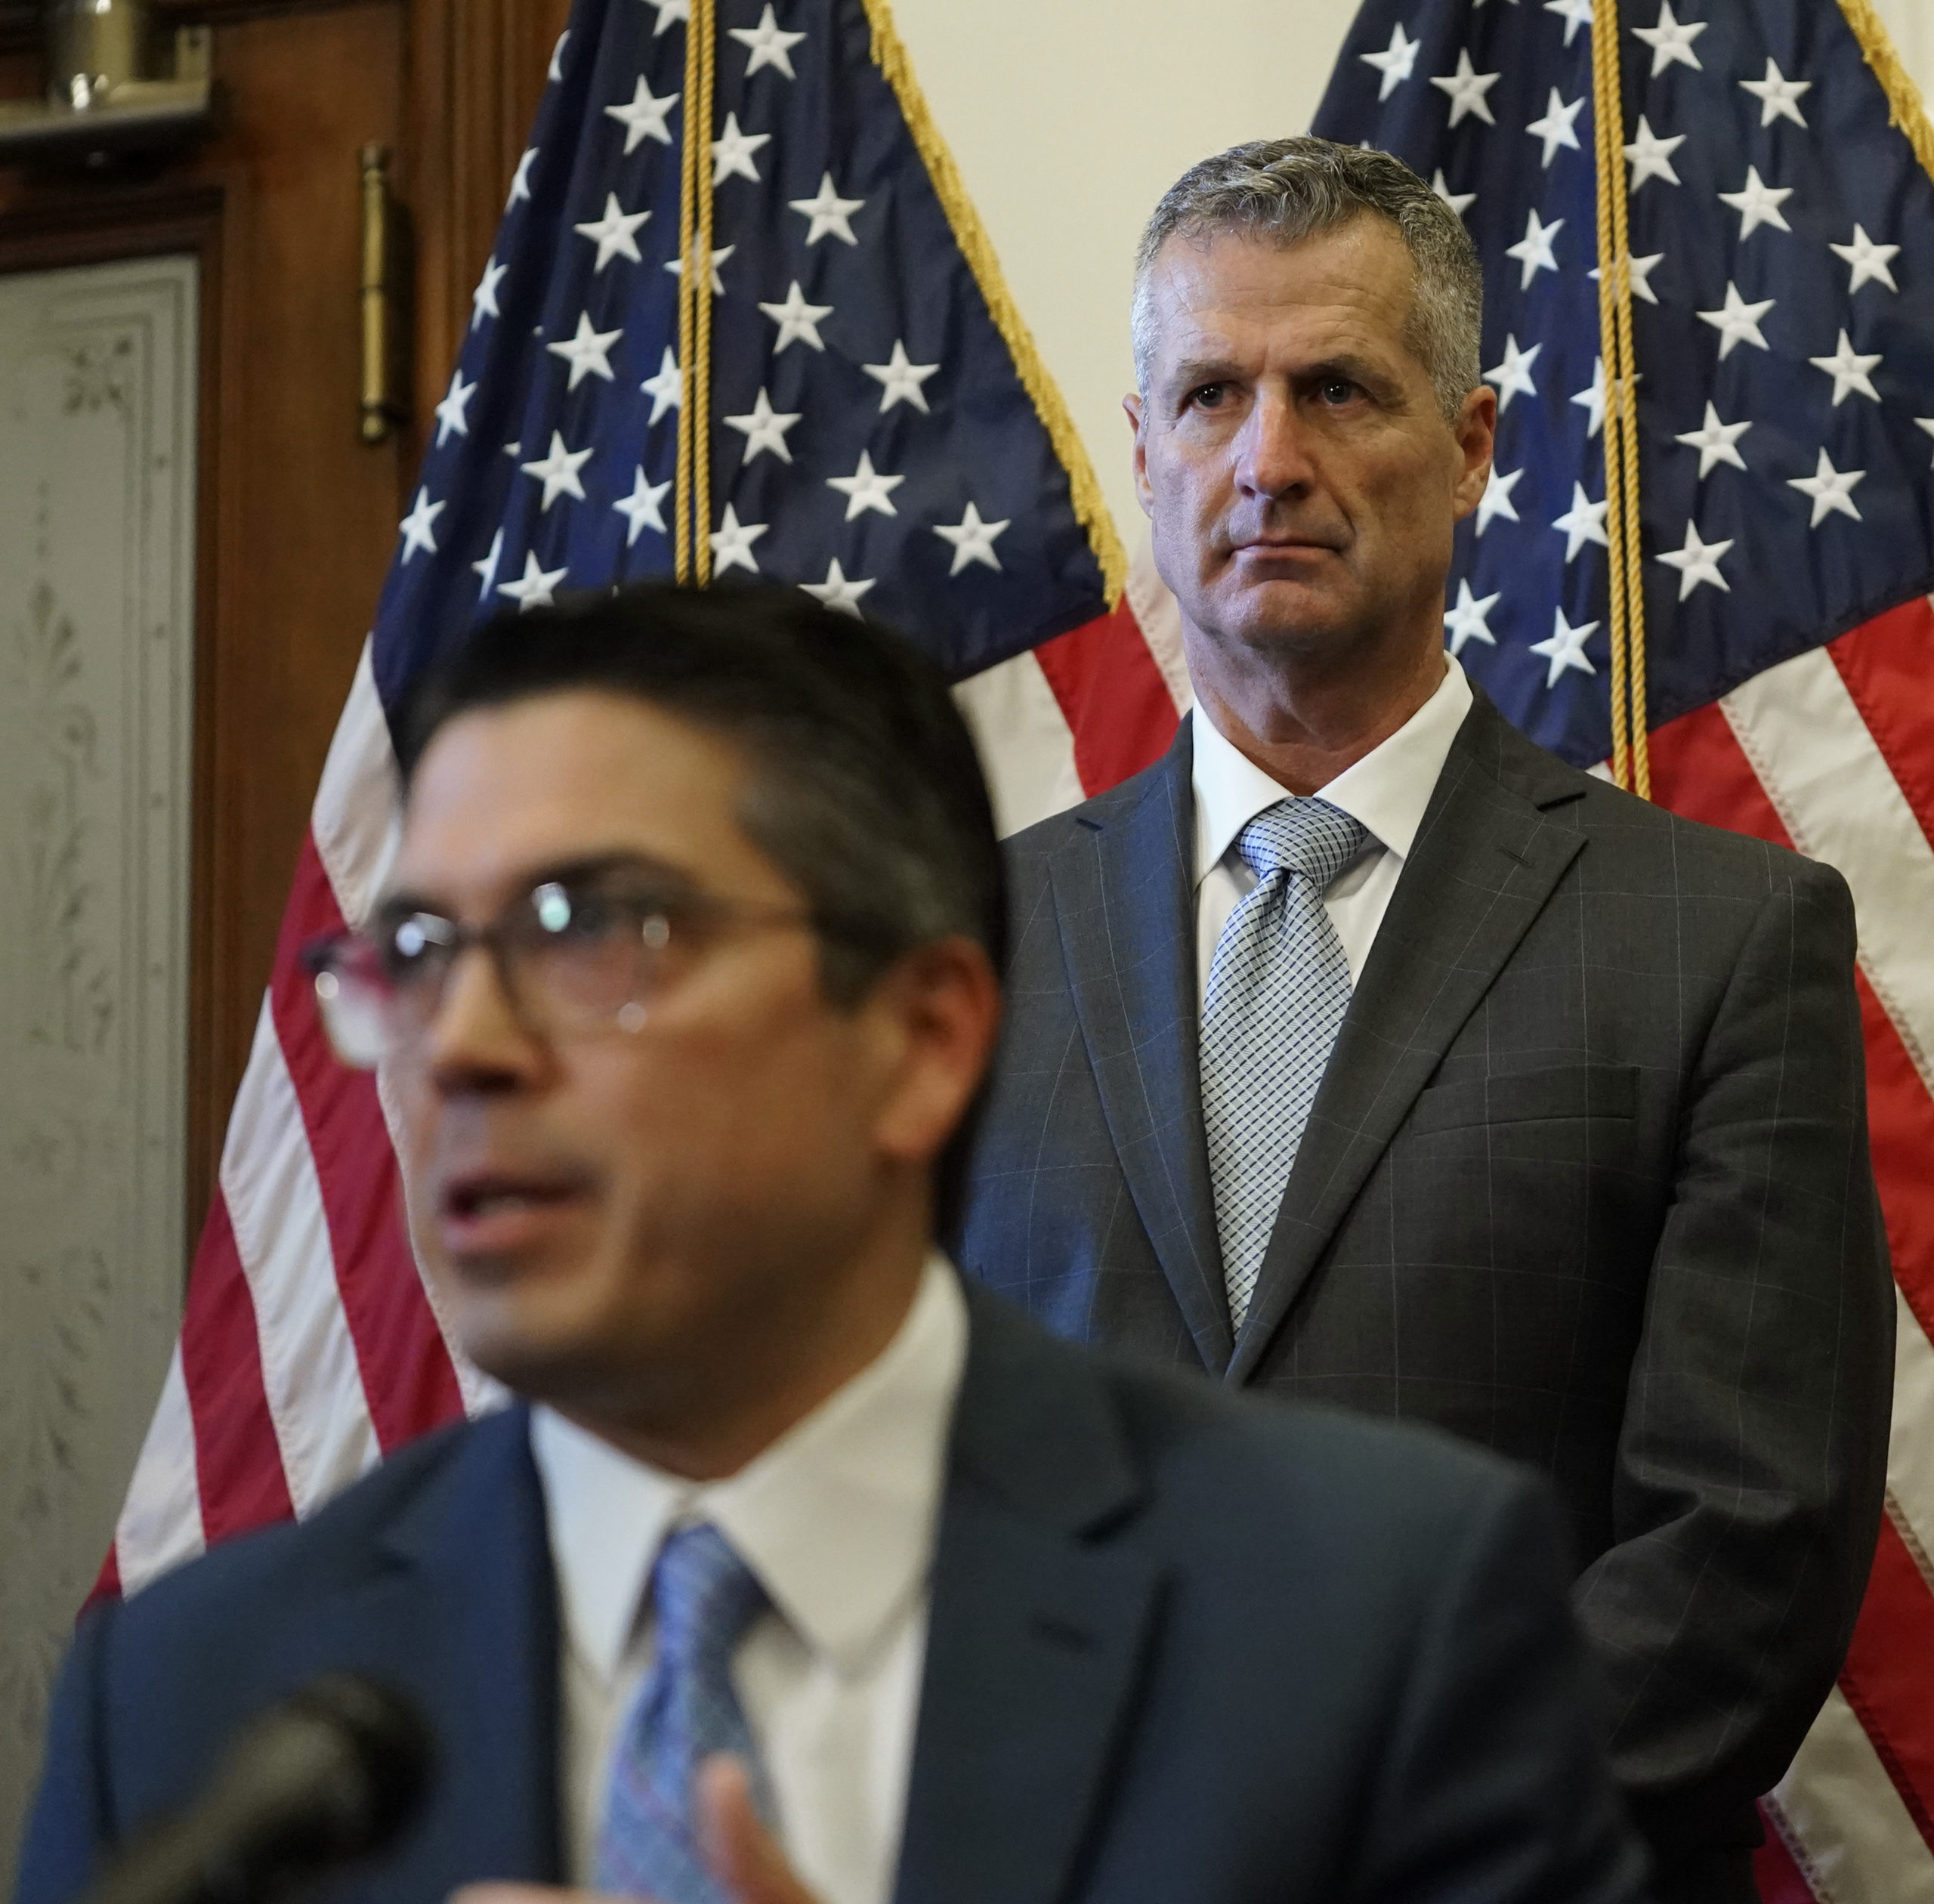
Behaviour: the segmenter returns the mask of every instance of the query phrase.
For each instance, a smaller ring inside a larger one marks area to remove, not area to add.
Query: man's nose
[[[1315,472],[1307,432],[1289,394],[1264,391],[1259,396],[1244,425],[1239,442],[1238,481],[1247,492],[1271,499],[1296,493],[1313,482]]]
[[[524,1020],[506,988],[496,961],[484,947],[473,944],[458,955],[451,967],[434,1012],[424,1030],[419,1058],[434,1085],[443,1094],[512,1088],[533,1079],[545,1061],[545,1046]]]

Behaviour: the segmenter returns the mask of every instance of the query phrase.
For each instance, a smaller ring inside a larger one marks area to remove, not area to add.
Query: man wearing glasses
[[[344,1896],[433,1904],[465,1884],[570,1884],[675,1904],[1278,1899],[1629,1900],[1642,1865],[1605,1778],[1543,1494],[1489,1457],[1322,1414],[1271,1411],[1089,1358],[960,1281],[932,1242],[996,1029],[1005,899],[984,786],[943,682],[897,638],[783,591],[653,589],[493,625],[426,684],[400,724],[406,823],[392,882],[366,929],[317,949],[317,991],[341,1052],[386,1072],[418,1247],[456,1340],[524,1405],[412,1448],[308,1522],[226,1547],[83,1626],[58,1694],[45,1783],[23,1859],[19,1904],[64,1904],[116,1847],[194,1791],[230,1733],[291,1685],[344,1665],[389,1680],[422,1706],[440,1740],[440,1775],[419,1825]]]

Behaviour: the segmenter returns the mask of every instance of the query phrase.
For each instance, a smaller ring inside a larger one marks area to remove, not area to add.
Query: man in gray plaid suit
[[[1750,1900],[1756,1796],[1778,1779],[1839,1668],[1868,1573],[1883,1484],[1893,1297],[1868,1153],[1851,898],[1832,870],[1674,818],[1563,764],[1516,734],[1445,654],[1441,622],[1454,523],[1475,507],[1489,475],[1496,397],[1478,377],[1481,277],[1461,221],[1397,161],[1310,140],[1241,148],[1193,168],[1163,200],[1142,244],[1135,298],[1135,467],[1160,572],[1178,599],[1197,706],[1165,759],[1135,779],[1011,842],[1015,929],[1004,1048],[970,1170],[959,1260],[1066,1334],[1202,1370],[1223,1383],[1438,1425],[1542,1470],[1563,1499],[1580,1566],[1574,1600],[1607,1680],[1614,1759],[1668,1900]]]

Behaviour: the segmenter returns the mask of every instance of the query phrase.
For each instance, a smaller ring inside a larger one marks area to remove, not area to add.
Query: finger
[[[701,1765],[697,1776],[697,1807],[707,1865],[735,1904],[814,1904],[811,1895],[797,1878],[754,1807],[747,1771],[741,1761],[729,1754],[713,1754]]]

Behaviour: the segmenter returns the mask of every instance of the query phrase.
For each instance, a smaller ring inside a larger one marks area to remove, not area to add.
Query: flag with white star
[[[181,1343],[122,1512],[103,1586],[135,1589],[225,1535],[317,1507],[385,1452],[493,1396],[493,1386],[451,1352],[430,1309],[403,1224],[398,1174],[375,1080],[332,1062],[299,955],[308,940],[361,920],[380,884],[397,816],[389,712],[422,668],[490,617],[675,570],[672,543],[681,411],[702,376],[709,406],[708,544],[715,586],[757,577],[799,586],[834,610],[897,623],[947,671],[983,750],[999,820],[1012,830],[1108,786],[1160,754],[1176,729],[1175,694],[1124,590],[1124,564],[1084,453],[1030,344],[899,51],[884,0],[715,0],[712,122],[684,125],[693,0],[579,0],[507,205],[406,515],[375,625],[325,771],[190,1288]],[[708,364],[680,365],[681,184],[686,139],[695,137],[713,212]]]
[[[861,0],[728,0],[718,8],[715,116],[705,161],[713,203],[710,549],[715,580],[758,576],[797,583],[836,609],[879,616],[910,632],[959,680],[1105,614],[1108,581],[1057,452],[874,53],[873,26]],[[493,612],[673,569],[670,527],[680,397],[678,289],[687,0],[600,0],[579,5],[516,183],[376,622],[376,680],[390,701],[427,658]]]
[[[1763,0],[1624,0],[1620,34],[1639,428],[1649,714],[1654,725],[1711,703],[1741,683],[1934,586],[1934,191],[1838,6]],[[1610,754],[1605,514],[1590,0],[1370,0],[1355,21],[1314,129],[1400,156],[1462,214],[1485,264],[1483,372],[1500,400],[1497,460],[1490,490],[1460,535],[1445,621],[1449,644],[1510,718],[1534,737],[1580,765]]]
[[[1770,839],[1835,864],[1852,889],[1857,912],[1873,1158],[1901,1295],[1889,1499],[1869,1590],[1840,1679],[1765,1810],[1769,1830],[1756,1874],[1767,1904],[1891,1904],[1934,1885],[1934,973],[1926,948],[1934,910],[1934,128],[1862,0],[1595,0],[1616,8],[1635,352],[1651,794],[1680,813]],[[1402,156],[1466,221],[1484,264],[1482,374],[1498,394],[1497,462],[1488,493],[1459,533],[1444,619],[1447,645],[1520,728],[1579,765],[1611,753],[1603,376],[1601,359],[1592,0],[1367,0],[1354,26],[1316,121],[1318,132]]]

